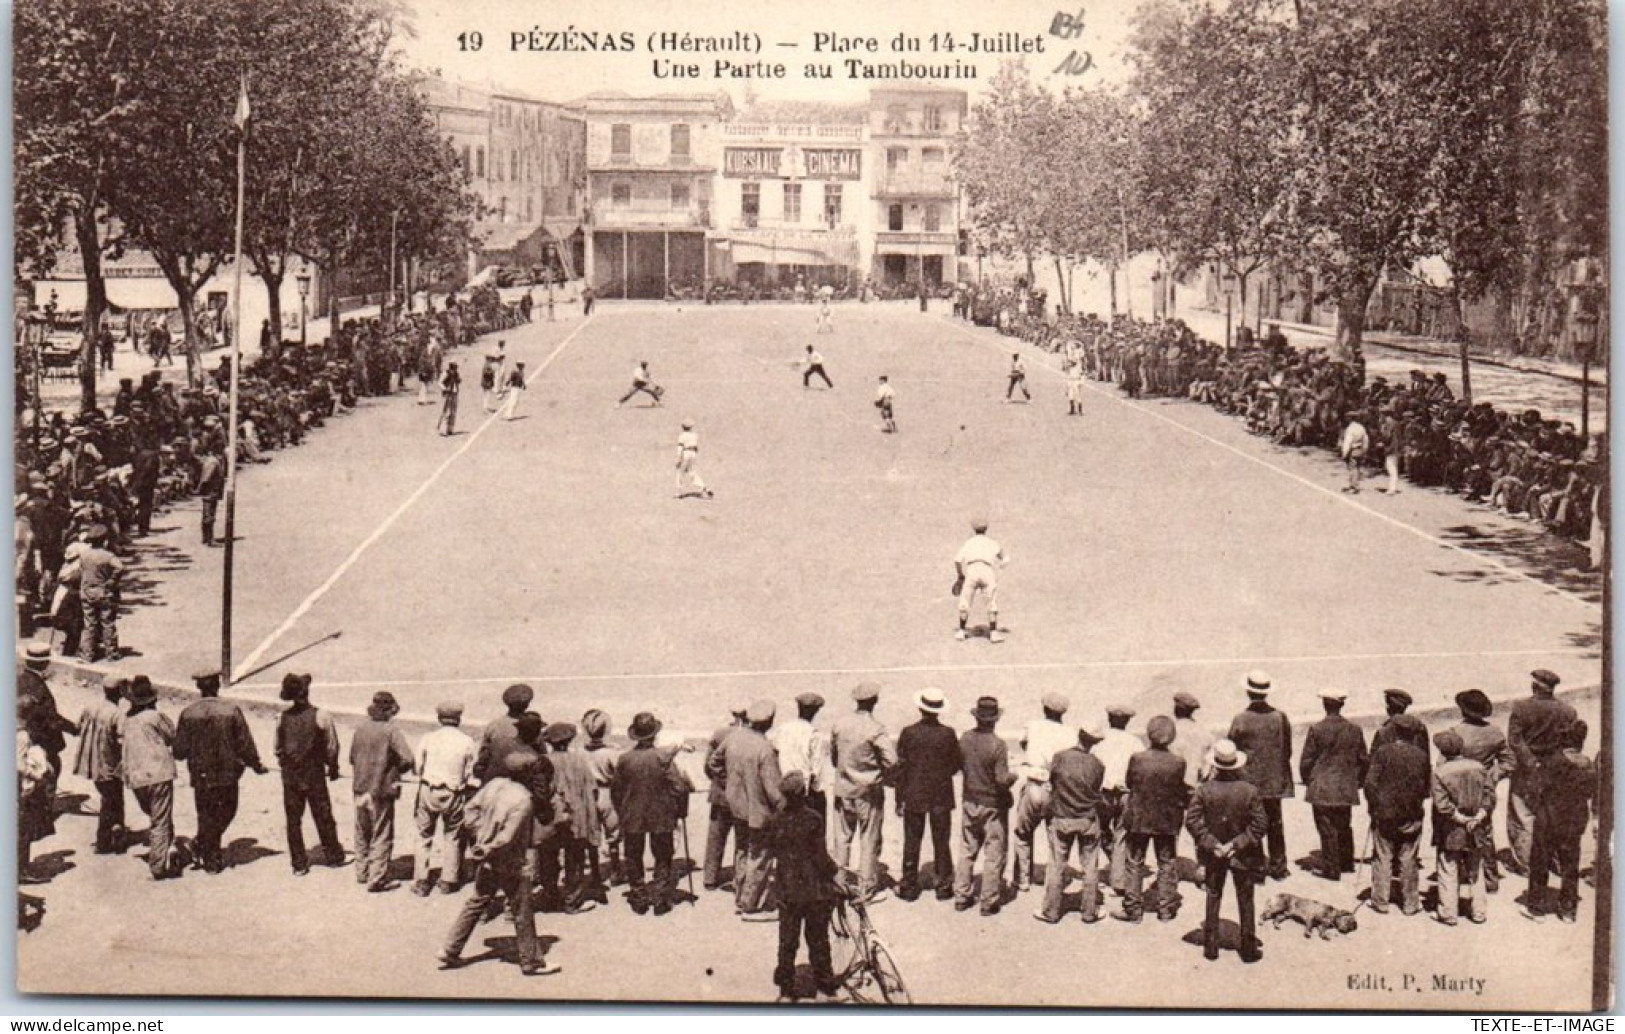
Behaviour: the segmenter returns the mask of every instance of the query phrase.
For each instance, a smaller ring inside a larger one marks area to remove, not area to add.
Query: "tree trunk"
[[[1114,320],[1118,310],[1117,277],[1117,267],[1114,262],[1108,268],[1110,291],[1110,306],[1109,310],[1111,318]]]
[[[179,283],[172,282],[172,286],[176,292],[178,305],[183,325],[183,348],[186,359],[188,375],[188,386],[194,388],[201,384],[202,370],[202,359],[196,324],[196,318],[194,308],[196,288],[182,277]]]
[[[329,343],[337,340],[340,316],[337,292],[337,268],[325,270],[328,292],[327,300],[328,302],[330,326],[329,331]]]
[[[1068,280],[1061,259],[1058,255],[1053,257],[1057,275],[1058,292],[1063,312],[1071,314],[1071,304]]]
[[[1299,275],[1299,284],[1298,293],[1299,309],[1297,322],[1306,325],[1312,325],[1314,321],[1314,276],[1312,272],[1306,272]]]
[[[1451,294],[1456,324],[1456,334],[1459,344],[1459,358],[1461,389],[1460,400],[1470,406],[1472,402],[1472,392],[1469,353],[1469,340],[1470,336],[1465,320],[1463,300],[1459,288],[1453,285]]]
[[[80,412],[88,412],[96,407],[97,371],[97,354],[96,339],[107,304],[106,287],[101,264],[100,240],[94,212],[76,213],[75,230],[86,280],[86,301],[83,315],[79,378],[80,382]]]
[[[1031,289],[1035,283],[1035,278],[1034,257],[1033,253],[1030,249],[1025,252],[1027,283],[1028,288]]]
[[[1366,322],[1367,309],[1376,283],[1376,277],[1364,277],[1351,283],[1340,292],[1338,300],[1336,336],[1335,340],[1337,355],[1348,360],[1360,351]]]
[[[286,271],[279,264],[274,270],[268,262],[264,267],[260,267],[259,276],[266,288],[268,302],[270,331],[269,356],[273,361],[279,356],[283,334],[280,304],[280,292]]]

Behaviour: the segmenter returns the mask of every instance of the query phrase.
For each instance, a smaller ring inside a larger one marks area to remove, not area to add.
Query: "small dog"
[[[1272,897],[1260,917],[1260,922],[1270,922],[1277,930],[1284,920],[1293,919],[1303,924],[1305,928],[1304,937],[1308,938],[1318,931],[1323,940],[1329,940],[1333,929],[1345,936],[1357,930],[1357,923],[1353,914],[1324,903],[1288,893],[1281,893]]]

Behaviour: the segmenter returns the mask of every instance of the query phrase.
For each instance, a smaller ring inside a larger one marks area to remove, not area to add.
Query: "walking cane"
[[[698,899],[694,889],[693,873],[695,861],[690,850],[687,822],[687,815],[680,816],[680,827],[682,834],[684,855],[687,862],[686,871],[687,887],[691,905],[697,907]]]

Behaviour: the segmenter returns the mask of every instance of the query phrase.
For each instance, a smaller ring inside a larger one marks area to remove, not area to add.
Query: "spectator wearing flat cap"
[[[200,449],[198,468],[197,491],[201,498],[201,532],[204,546],[211,547],[218,545],[214,531],[218,508],[226,487],[226,463],[222,455],[223,447],[205,437]]]
[[[902,730],[897,741],[898,763],[893,775],[897,809],[903,821],[902,871],[897,896],[911,902],[919,897],[920,848],[928,821],[932,838],[935,894],[940,901],[952,898],[953,864],[950,841],[954,797],[953,780],[963,766],[958,737],[953,729],[941,723],[940,716],[946,705],[941,690],[927,687],[915,697],[920,719]]]
[[[396,800],[399,794],[399,778],[413,770],[413,753],[400,728],[393,720],[399,708],[391,692],[381,691],[375,694],[367,711],[368,721],[357,728],[350,749],[356,825],[355,846],[357,881],[371,892],[384,892],[395,886],[388,879],[389,864],[393,854]]]
[[[1033,842],[1040,825],[1044,825],[1048,841],[1049,765],[1055,754],[1074,745],[1078,739],[1076,727],[1063,721],[1071,702],[1064,694],[1052,691],[1044,694],[1041,702],[1042,716],[1027,723],[1020,744],[1025,754],[1017,770],[1019,778],[1014,794],[1016,802],[1013,821],[1014,861],[1012,880],[1015,892],[1022,893],[1031,888],[1034,862]]]
[[[98,821],[94,849],[97,854],[122,853],[125,849],[124,793],[125,787],[119,745],[119,727],[125,719],[121,705],[129,686],[128,679],[103,679],[103,700],[86,705],[78,721],[79,740],[73,770],[74,774],[92,782],[99,795]]]
[[[1192,789],[1208,779],[1212,771],[1211,752],[1215,739],[1210,731],[1194,717],[1201,705],[1195,696],[1185,691],[1178,691],[1173,696],[1173,717],[1176,731],[1174,740],[1169,749],[1186,760],[1185,783]]]
[[[296,877],[308,874],[310,865],[303,834],[303,822],[307,804],[328,866],[338,866],[344,863],[344,850],[338,838],[327,782],[339,779],[340,741],[332,715],[309,704],[310,674],[288,673],[283,677],[280,697],[291,705],[279,715],[275,736],[275,754],[280,768],[290,864]]]
[[[83,660],[94,662],[106,659],[117,659],[120,655],[117,621],[120,582],[125,568],[124,562],[106,548],[108,530],[104,524],[91,525],[86,534],[88,544],[78,557],[79,589],[84,621],[78,652]]]
[[[1485,806],[1490,818],[1474,828],[1484,869],[1485,889],[1487,893],[1496,893],[1499,887],[1500,865],[1495,844],[1493,814],[1498,801],[1498,785],[1509,777],[1515,768],[1515,759],[1506,737],[1500,728],[1489,721],[1495,707],[1484,691],[1474,688],[1456,694],[1454,698],[1463,720],[1451,728],[1463,741],[1463,756],[1479,762],[1485,769],[1487,786]]]
[[[738,848],[735,882],[736,912],[747,920],[771,914],[774,905],[769,899],[769,849],[766,830],[773,815],[784,804],[779,785],[782,775],[776,753],[766,737],[773,724],[776,708],[771,700],[754,701],[748,708],[745,725],[736,729],[728,738],[726,783],[729,810],[733,817]]]
[[[839,870],[826,849],[823,818],[809,805],[802,772],[784,773],[777,788],[784,805],[769,820],[764,835],[770,855],[776,862],[779,887],[779,939],[777,961],[773,976],[781,1002],[794,999],[795,962],[803,935],[807,943],[817,994],[821,1000],[832,999],[837,988],[832,966],[829,933],[831,915],[837,891],[834,879]]]
[[[534,781],[538,758],[522,754],[511,761],[498,759],[503,774],[488,779],[465,805],[463,830],[468,857],[475,863],[474,890],[456,917],[438,958],[441,969],[455,969],[466,963],[460,954],[472,933],[488,914],[506,912],[515,925],[519,967],[525,976],[559,973],[560,967],[545,960],[536,936],[529,856],[534,815]],[[491,908],[499,898],[506,898],[508,908],[498,911]]]
[[[474,777],[483,780],[489,777],[519,742],[517,722],[527,711],[534,697],[534,690],[526,684],[513,684],[504,690],[501,698],[506,710],[505,714],[487,723],[482,732],[476,757]]]
[[[173,817],[173,787],[176,771],[173,749],[175,729],[170,719],[157,710],[157,694],[150,680],[143,674],[132,679],[129,691],[129,711],[117,730],[126,781],[142,810],[149,818],[147,862],[153,879],[160,880],[178,877],[180,873],[179,857],[175,847]]]
[[[1080,908],[1082,921],[1089,925],[1099,921],[1099,899],[1097,851],[1101,844],[1101,825],[1098,817],[1105,766],[1090,751],[1104,739],[1104,728],[1097,725],[1080,729],[1077,742],[1056,754],[1051,760],[1049,817],[1051,854],[1046,875],[1043,906],[1034,918],[1053,924],[1061,921],[1068,860],[1075,849],[1083,880]]]
[[[707,796],[708,808],[708,826],[702,877],[705,890],[716,890],[724,887],[723,866],[729,837],[733,835],[736,890],[738,877],[740,846],[736,833],[736,824],[728,803],[726,750],[729,739],[747,724],[748,703],[739,702],[730,711],[732,722],[714,731],[708,743],[703,765],[709,784]]]
[[[852,845],[857,840],[857,866],[859,895],[873,902],[883,895],[879,887],[879,857],[883,840],[884,804],[883,784],[898,761],[894,740],[873,714],[881,688],[873,682],[863,682],[851,692],[856,708],[833,724],[831,732],[831,758],[835,773],[833,790],[836,822],[836,857],[843,869],[852,869]]]
[[[1370,748],[1372,755],[1383,745],[1397,738],[1406,738],[1430,757],[1431,753],[1430,735],[1420,719],[1406,713],[1413,702],[1411,694],[1402,689],[1390,688],[1384,690],[1384,701],[1387,717],[1382,725],[1373,733]]]
[[[825,703],[824,698],[817,692],[800,693],[795,699],[798,714],[793,718],[775,725],[767,736],[777,752],[781,773],[799,772],[803,777],[806,789],[806,804],[827,822],[830,745],[828,732],[812,724]]]
[[[1528,918],[1538,920],[1554,912],[1562,922],[1576,923],[1579,892],[1580,844],[1590,818],[1592,800],[1598,793],[1598,778],[1595,764],[1583,751],[1588,730],[1585,721],[1577,719],[1568,727],[1563,748],[1546,762],[1542,792],[1535,821],[1528,892],[1522,912]],[[1548,877],[1555,870],[1560,882],[1555,907],[1548,895]]]
[[[651,712],[636,715],[627,732],[635,744],[620,757],[615,765],[611,790],[624,837],[630,902],[635,913],[665,915],[671,908],[674,833],[681,818],[686,816],[689,790],[688,780],[675,765],[675,751],[656,747],[655,741],[663,725]],[[644,856],[646,843],[653,857],[653,883],[645,886]]]
[[[1283,881],[1288,876],[1288,859],[1282,820],[1282,801],[1295,795],[1295,787],[1291,765],[1292,743],[1291,727],[1287,716],[1269,704],[1267,700],[1272,687],[1270,676],[1260,671],[1253,671],[1247,675],[1244,683],[1249,703],[1232,721],[1227,738],[1247,760],[1243,773],[1245,779],[1258,789],[1269,824],[1267,836],[1268,876]]]
[[[1355,872],[1352,824],[1352,808],[1358,804],[1369,760],[1363,732],[1341,715],[1347,695],[1338,689],[1320,692],[1325,718],[1308,728],[1300,760],[1300,776],[1306,787],[1306,800],[1310,804],[1320,842],[1320,874],[1324,879],[1339,880],[1343,874]]]
[[[1407,732],[1387,736],[1373,747],[1363,786],[1370,822],[1372,848],[1370,904],[1374,912],[1385,913],[1392,898],[1392,886],[1397,874],[1400,886],[1400,906],[1405,915],[1415,915],[1420,909],[1419,878],[1419,851],[1426,803],[1431,792],[1430,756]],[[1391,722],[1377,732],[1394,729]]]
[[[593,707],[583,714],[581,726],[586,742],[582,751],[592,773],[595,787],[597,843],[603,845],[607,855],[608,869],[602,868],[598,851],[591,851],[588,860],[592,884],[600,902],[607,904],[607,885],[624,881],[621,851],[622,841],[620,825],[610,792],[614,763],[619,754],[605,742],[610,730],[610,719],[604,711]]]
[[[1512,703],[1508,726],[1508,741],[1514,756],[1515,767],[1512,773],[1507,818],[1507,833],[1516,869],[1520,874],[1528,874],[1532,847],[1534,819],[1540,800],[1544,766],[1562,750],[1568,728],[1577,718],[1574,707],[1555,698],[1555,690],[1562,680],[1547,668],[1531,672],[1531,696]]]
[[[544,899],[559,901],[565,911],[572,914],[588,911],[595,907],[599,891],[595,872],[589,877],[587,861],[589,855],[595,856],[600,837],[596,801],[596,780],[591,762],[585,753],[572,747],[578,732],[572,723],[553,723],[544,730],[543,738],[552,752],[547,756],[553,765],[554,787],[559,806],[550,840],[542,846],[539,874]]]
[[[1105,767],[1101,805],[1099,809],[1103,831],[1103,849],[1109,853],[1109,886],[1121,896],[1127,891],[1127,840],[1123,814],[1127,791],[1127,773],[1130,760],[1145,747],[1144,741],[1125,728],[1136,712],[1126,705],[1111,705],[1106,708],[1107,721],[1102,742],[1096,746],[1094,753]]]
[[[1488,820],[1489,814],[1485,808],[1487,778],[1482,765],[1462,756],[1462,738],[1446,729],[1434,738],[1441,760],[1432,772],[1433,837],[1438,853],[1438,902],[1437,921],[1448,926],[1456,926],[1461,893],[1465,891],[1470,903],[1469,918],[1475,923],[1483,923],[1486,919],[1480,856],[1474,828]]]
[[[473,770],[476,758],[476,745],[460,727],[464,707],[460,702],[450,701],[437,705],[438,728],[424,736],[417,747],[415,765],[420,780],[412,814],[418,843],[414,859],[413,893],[428,897],[438,871],[440,891],[449,894],[456,891],[462,868],[461,827],[465,805],[475,784]]]
[[[1210,961],[1218,959],[1220,950],[1220,914],[1225,881],[1233,877],[1237,901],[1240,933],[1238,952],[1243,962],[1257,962],[1262,956],[1255,928],[1254,889],[1265,878],[1266,862],[1263,843],[1270,829],[1262,792],[1243,774],[1249,757],[1227,738],[1216,742],[1213,752],[1213,777],[1195,790],[1186,809],[1185,824],[1196,843],[1206,896],[1206,908],[1203,929],[1204,957]]]
[[[1184,778],[1185,760],[1168,749],[1177,734],[1172,718],[1158,714],[1146,724],[1150,748],[1135,754],[1130,761],[1126,779],[1127,793],[1123,820],[1129,857],[1126,892],[1122,910],[1113,917],[1133,924],[1140,921],[1144,910],[1142,892],[1147,846],[1154,848],[1157,864],[1156,882],[1153,889],[1153,902],[1160,921],[1167,922],[1175,919],[1179,907],[1176,841],[1183,822],[1188,791]]]
[[[996,697],[983,696],[971,713],[977,726],[961,736],[962,776],[961,830],[956,861],[954,890],[956,910],[965,911],[974,905],[975,863],[981,857],[980,915],[991,916],[1000,911],[1009,814],[1012,803],[1011,789],[1017,777],[1010,769],[1007,744],[994,730],[1002,712]]]
[[[245,768],[262,775],[268,771],[261,761],[244,713],[237,705],[219,699],[222,677],[219,669],[211,666],[200,669],[192,676],[201,698],[184,709],[179,716],[173,750],[176,761],[186,761],[194,794],[198,826],[195,840],[202,869],[210,873],[220,873],[225,866],[221,843],[239,808],[239,782]]]

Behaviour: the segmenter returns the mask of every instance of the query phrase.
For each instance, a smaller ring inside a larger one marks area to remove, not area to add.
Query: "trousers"
[[[461,880],[462,850],[460,838],[466,796],[463,792],[441,787],[431,787],[420,784],[414,807],[414,823],[418,843],[414,863],[414,883],[427,884],[435,871],[439,870],[441,883],[456,886]]]
[[[1009,810],[967,801],[962,804],[960,840],[957,853],[954,890],[956,902],[967,904],[973,900],[974,865],[979,855],[983,862],[980,900],[983,908],[994,908],[999,904],[1002,891],[1002,876],[1005,859]]]
[[[718,802],[710,805],[703,873],[703,884],[706,889],[716,889],[724,883],[722,872],[729,834],[736,829],[732,815],[726,804]],[[739,879],[737,868],[739,848],[737,836],[735,836],[735,880]]]
[[[355,796],[355,858],[357,882],[370,887],[382,886],[387,880],[388,868],[393,853],[394,837],[395,801],[393,797],[381,799],[369,794]]]
[[[658,833],[625,833],[625,840],[627,876],[630,888],[645,901],[658,906],[668,903],[672,887],[672,865],[674,853],[674,834],[670,832]],[[653,857],[652,887],[645,888],[644,851],[646,841]]]
[[[1217,959],[1219,950],[1220,914],[1226,876],[1233,876],[1238,907],[1240,932],[1240,953],[1243,958],[1255,957],[1258,952],[1254,903],[1254,888],[1258,878],[1255,874],[1232,868],[1225,860],[1211,859],[1205,867],[1206,909],[1203,931],[1204,955],[1210,959]]]
[[[743,914],[769,910],[773,906],[770,900],[770,858],[768,840],[765,830],[753,829],[743,822],[737,822],[735,836],[738,849],[734,884],[737,910]]]
[[[336,864],[342,859],[343,849],[338,839],[327,783],[318,776],[308,780],[283,780],[283,802],[290,862],[295,871],[308,870],[309,862],[303,834],[303,821],[307,804],[316,827],[319,842],[330,858],[330,864]]]
[[[1560,833],[1551,828],[1551,824],[1537,819],[1532,840],[1529,880],[1528,906],[1533,910],[1551,911],[1548,904],[1548,888],[1551,871],[1555,867],[1559,876],[1559,891],[1556,911],[1561,915],[1573,917],[1577,909],[1579,893],[1580,846],[1583,833]]]
[[[1052,820],[1049,835],[1050,859],[1045,881],[1043,911],[1044,917],[1056,922],[1060,918],[1065,887],[1067,862],[1075,848],[1082,873],[1083,884],[1080,911],[1085,922],[1098,918],[1099,890],[1097,851],[1100,845],[1099,825],[1081,820],[1057,823]]]
[[[1535,812],[1534,804],[1530,791],[1523,787],[1514,786],[1508,796],[1506,823],[1507,838],[1513,859],[1518,867],[1528,871],[1530,864],[1534,838]]]
[[[831,995],[837,989],[832,967],[830,940],[831,902],[781,902],[779,910],[779,936],[777,962],[773,976],[774,982],[785,996],[791,995],[794,986],[795,966],[801,938],[805,936],[817,991]]]
[[[532,897],[532,872],[526,853],[509,846],[496,860],[484,859],[475,872],[474,891],[464,903],[448,935],[443,951],[448,958],[458,958],[477,925],[482,921],[490,905],[500,896],[506,897],[508,906],[506,910],[514,921],[520,966],[526,969],[538,963],[539,955]]]
[[[1484,885],[1481,867],[1476,849],[1464,851],[1439,851],[1437,862],[1437,873],[1439,900],[1438,913],[1441,919],[1452,922],[1457,919],[1461,894],[1465,891],[1470,903],[1470,916],[1475,923],[1481,923],[1486,919]]]
[[[1014,825],[1014,869],[1011,880],[1019,892],[1032,884],[1034,863],[1033,852],[1035,836],[1040,825],[1048,825],[1047,814],[1050,798],[1049,784],[1028,781],[1015,808]]]
[[[1269,873],[1273,876],[1283,877],[1288,873],[1289,862],[1287,856],[1282,815],[1282,798],[1264,797],[1262,801],[1269,824],[1266,842]]]
[[[197,844],[200,857],[206,869],[216,871],[223,867],[222,841],[239,808],[239,788],[237,782],[220,786],[194,786],[194,797],[198,821]]]
[[[122,851],[125,819],[124,782],[116,778],[94,782],[100,799],[95,846],[95,850],[102,853]]]
[[[850,858],[854,840],[857,846],[858,856],[856,867],[861,895],[868,896],[876,890],[879,878],[879,857],[883,841],[884,806],[881,793],[865,797],[839,797],[835,798],[836,826],[836,857],[843,868],[853,869]]]
[[[1401,908],[1408,915],[1420,911],[1419,870],[1419,854],[1421,821],[1395,829],[1385,829],[1381,824],[1373,824],[1372,835],[1374,850],[1370,904],[1379,912],[1390,903],[1396,863],[1398,868]]]
[[[1177,834],[1152,834],[1126,833],[1127,852],[1129,856],[1124,910],[1127,915],[1138,917],[1143,914],[1143,883],[1146,872],[1145,863],[1148,845],[1154,847],[1157,871],[1153,892],[1154,904],[1160,917],[1170,917],[1177,912],[1179,901],[1177,885],[1176,850]]]
[[[917,892],[922,841],[929,821],[931,835],[935,878],[934,884],[939,895],[948,891],[953,882],[953,861],[950,844],[952,809],[947,806],[926,811],[905,810],[903,817],[903,844],[901,885],[905,893]]]
[[[168,781],[132,789],[138,804],[150,820],[148,836],[148,864],[153,878],[165,878],[173,874],[174,869],[171,863],[174,843],[173,812],[173,781]]]
[[[1333,878],[1354,871],[1354,850],[1352,826],[1352,808],[1348,806],[1312,805],[1312,814],[1321,845],[1321,864],[1324,872]]]

